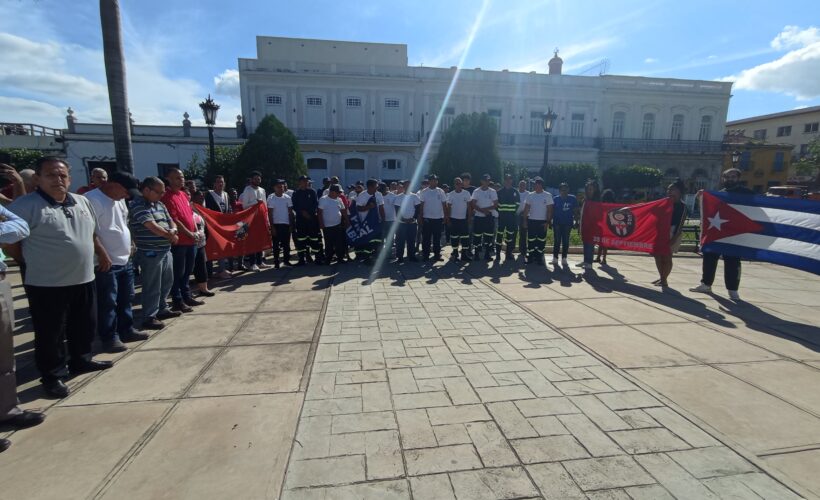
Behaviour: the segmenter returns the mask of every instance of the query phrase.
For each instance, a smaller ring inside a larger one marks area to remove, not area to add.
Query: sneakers
[[[117,353],[127,351],[127,347],[119,338],[115,337],[109,340],[104,340],[102,343],[102,351],[106,353]]]
[[[568,262],[566,258],[563,258],[561,261],[561,265],[563,266],[567,266],[568,264]]]
[[[551,259],[551,264],[556,265],[558,265],[559,262],[557,257],[553,257],[552,261]],[[566,260],[563,261],[566,262]]]
[[[216,275],[220,279],[228,279],[232,278],[232,274],[226,270],[224,270]]]
[[[575,263],[575,267],[584,268],[586,268],[586,263],[584,262],[580,262],[576,264]]]
[[[266,269],[270,267],[271,266],[267,264],[263,262],[264,263],[259,264],[258,267],[260,269]]]
[[[728,290],[728,294],[731,300],[736,301],[740,301],[741,299],[737,290]]]
[[[261,270],[259,266],[255,264],[253,264],[250,268],[249,270],[253,272],[260,272]]]
[[[711,293],[712,291],[711,286],[709,286],[703,283],[701,283],[697,286],[689,289],[689,291],[693,292],[704,293]]]

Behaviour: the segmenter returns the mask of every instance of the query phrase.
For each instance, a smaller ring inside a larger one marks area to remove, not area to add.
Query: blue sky
[[[565,73],[577,74],[607,58],[610,74],[735,81],[728,117],[734,119],[820,104],[820,1],[785,1],[775,4],[734,1],[571,1],[493,0],[489,4],[464,63],[466,68],[503,69],[544,72],[554,47],[560,48]],[[358,0],[354,2],[245,0],[238,2],[202,0],[121,0],[131,108],[138,123],[179,123],[185,110],[201,122],[197,103],[210,92],[221,105],[220,123],[229,127],[239,110],[237,66],[238,57],[255,57],[255,35],[269,35],[407,44],[410,65],[447,66],[458,64],[482,3],[478,0],[400,1]],[[0,0],[0,121],[27,122],[63,127],[66,108],[71,105],[80,121],[108,121],[98,5],[96,0]]]

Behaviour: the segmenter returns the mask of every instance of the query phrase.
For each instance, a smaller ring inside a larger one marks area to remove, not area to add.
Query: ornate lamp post
[[[219,105],[214,102],[209,94],[207,99],[199,104],[199,106],[202,110],[204,119],[208,128],[209,134],[210,164],[212,169],[215,164],[215,157],[214,134],[213,130],[216,120],[217,113],[220,107]]]
[[[549,146],[549,142],[555,120],[557,118],[557,114],[553,112],[549,107],[547,112],[543,114],[543,122],[545,137],[543,168],[544,173],[546,173],[548,162]]]
[[[734,150],[731,155],[732,167],[737,168],[739,162],[741,157],[741,152],[737,150]]]

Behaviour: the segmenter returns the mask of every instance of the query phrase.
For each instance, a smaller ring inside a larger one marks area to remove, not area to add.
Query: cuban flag
[[[701,204],[702,224],[701,244],[704,252],[711,252],[753,260],[769,262],[820,274],[820,203],[816,201],[710,191],[704,191]]]

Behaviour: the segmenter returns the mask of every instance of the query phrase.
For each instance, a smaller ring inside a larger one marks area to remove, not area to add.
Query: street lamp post
[[[549,146],[549,142],[553,127],[555,119],[557,118],[557,114],[553,112],[549,107],[547,112],[543,114],[543,122],[545,137],[543,168],[544,174],[546,174],[548,163]]]
[[[204,119],[208,128],[209,134],[210,164],[212,170],[215,165],[215,157],[214,134],[213,130],[216,120],[217,113],[220,107],[219,105],[214,102],[209,94],[207,99],[199,104],[199,106],[202,110]]]
[[[731,157],[732,164],[733,168],[737,168],[739,162],[741,157],[741,152],[737,150],[736,150],[732,152]]]

